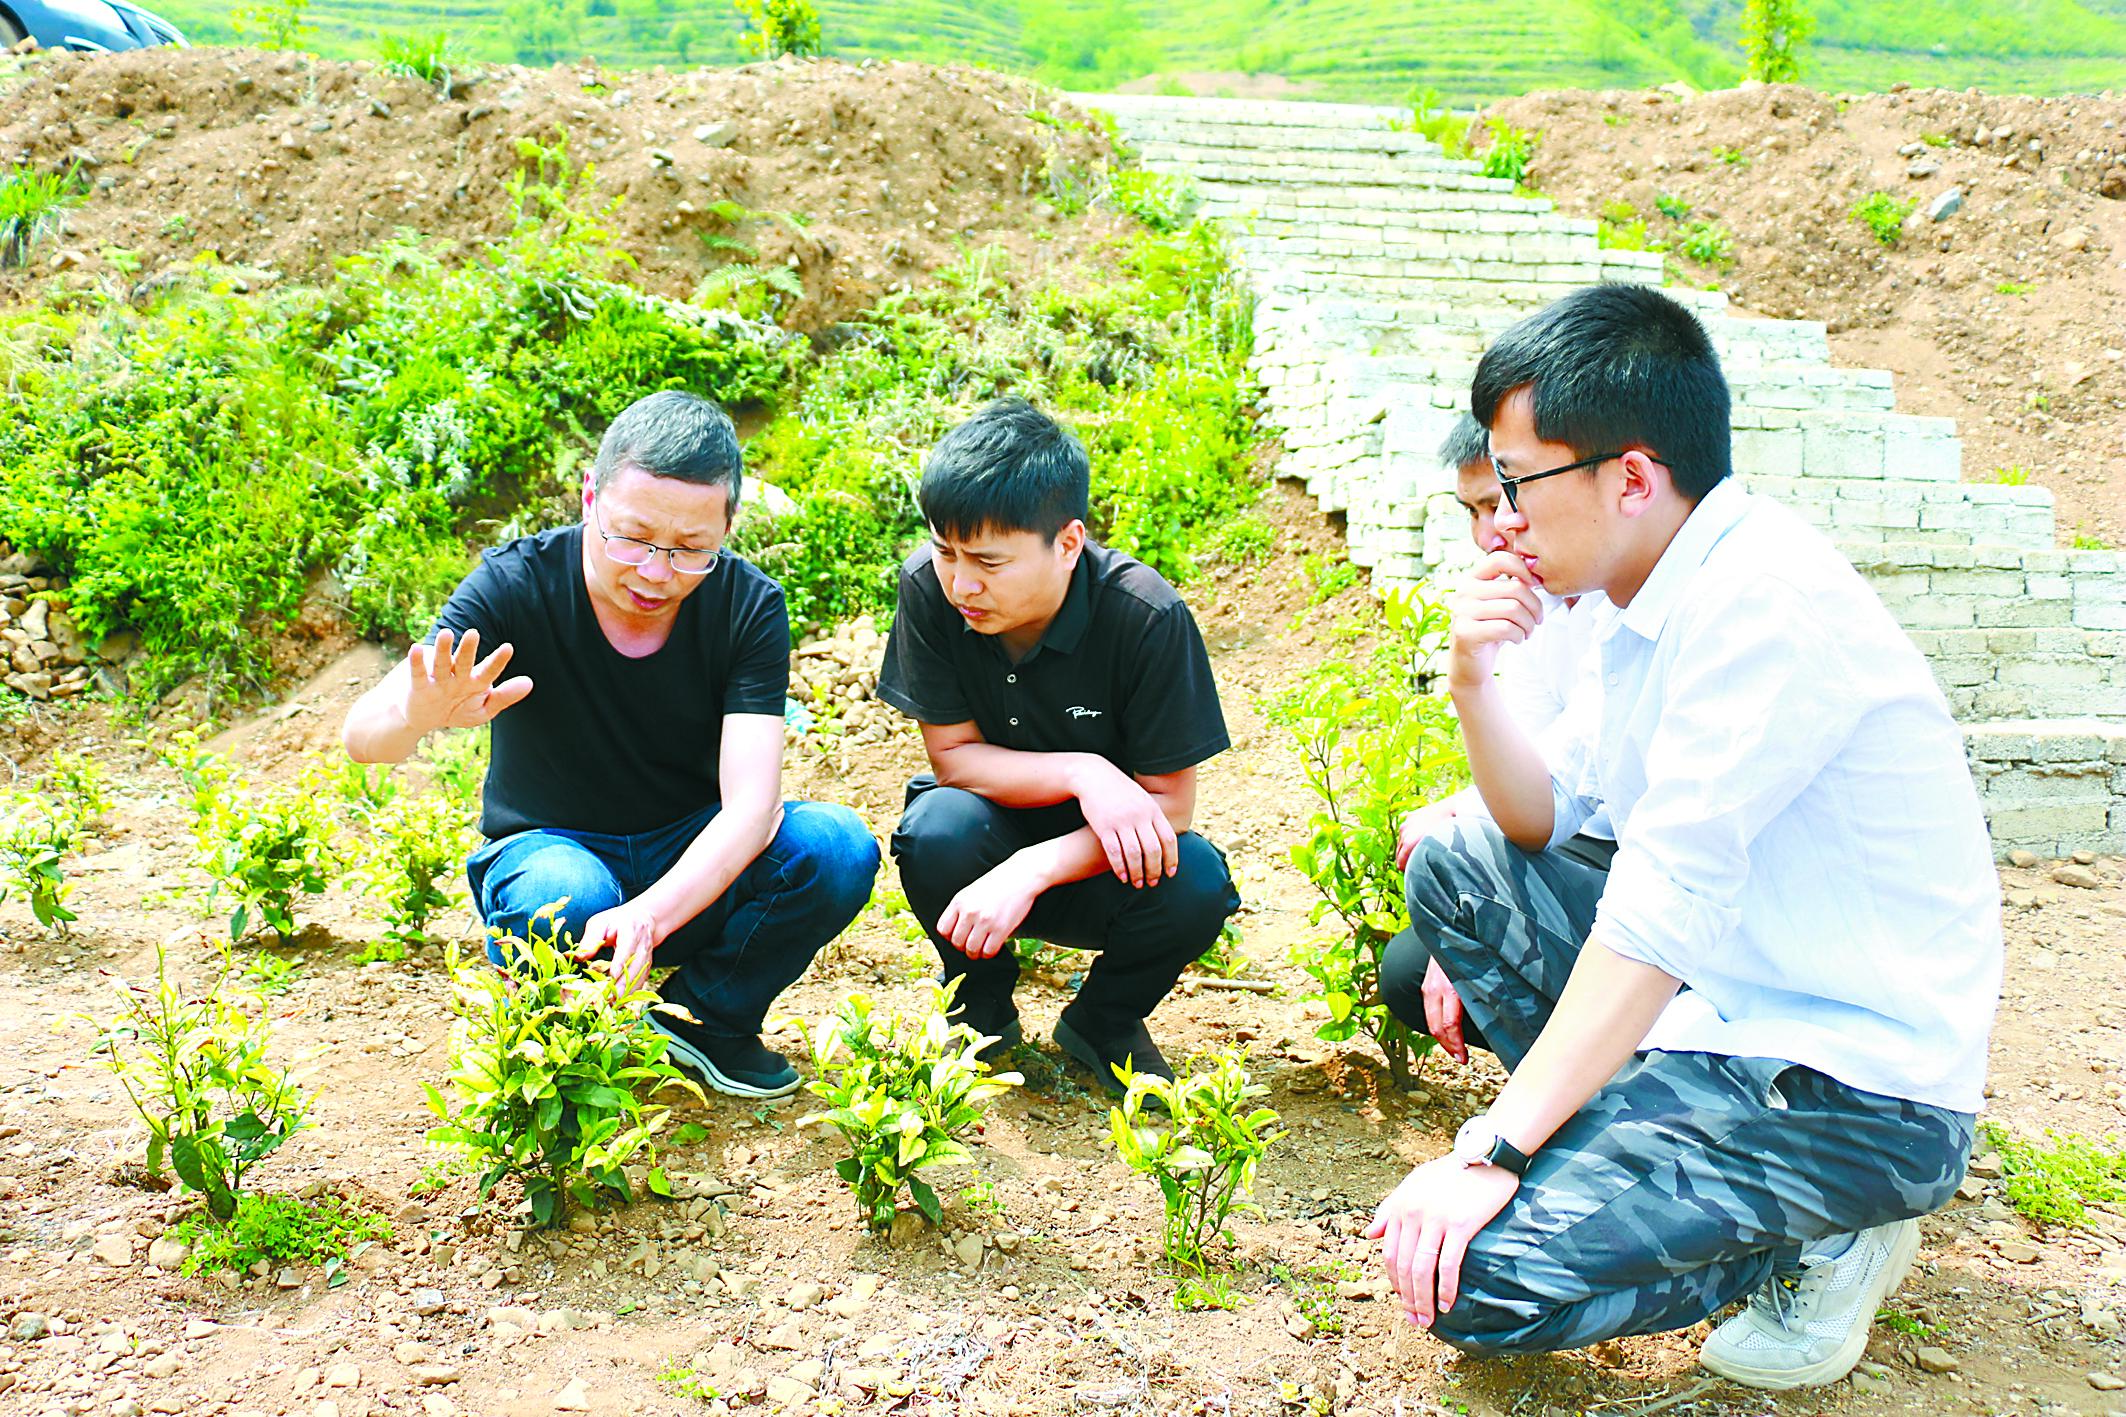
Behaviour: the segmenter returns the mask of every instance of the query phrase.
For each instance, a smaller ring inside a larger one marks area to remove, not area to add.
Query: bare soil
[[[1838,97],[1784,84],[1691,95],[1668,91],[1543,92],[1496,105],[1489,116],[1542,134],[1531,183],[1574,215],[1595,216],[1619,200],[1647,219],[1650,235],[1676,240],[1678,225],[1657,214],[1656,197],[1668,193],[1691,206],[1690,220],[1716,220],[1734,234],[1734,263],[1728,270],[1678,261],[1691,282],[1716,281],[1747,313],[1825,321],[1837,363],[1893,370],[1902,411],[1956,418],[1965,446],[1965,479],[1984,482],[2013,467],[2056,495],[2062,540],[2089,535],[2114,548],[2126,543],[2126,99],[2114,95],[2043,98],[1928,89]],[[1850,212],[1875,191],[1917,201],[1916,215],[1895,247],[1884,247]],[[1953,187],[1963,192],[1962,209],[1936,223],[1925,208]]]
[[[807,297],[784,317],[793,328],[814,328],[871,305],[881,293],[956,258],[961,248],[1000,244],[1024,276],[1061,264],[1107,226],[1098,212],[1067,220],[1044,199],[1051,162],[1083,170],[1108,152],[1098,129],[1061,129],[1026,116],[1049,99],[1030,82],[986,71],[891,62],[792,61],[677,72],[495,66],[454,77],[451,90],[371,65],[260,51],[201,49],[0,59],[0,161],[55,171],[78,164],[92,188],[57,245],[39,248],[40,265],[0,274],[0,297],[21,296],[56,270],[79,286],[122,275],[108,252],[135,252],[143,279],[204,252],[272,274],[320,276],[340,257],[407,230],[447,239],[469,254],[511,230],[508,180],[519,170],[521,141],[551,145],[565,132],[571,163],[594,165],[583,206],[622,199],[609,224],[619,247],[638,263],[630,282],[681,299],[730,254],[704,243],[705,234],[744,240],[763,261],[797,266]],[[732,201],[761,215],[734,224],[709,209]]]
[[[684,1197],[602,1217],[592,1233],[518,1231],[505,1190],[483,1207],[465,1179],[426,1196],[410,1192],[438,1153],[424,1146],[420,1082],[441,1078],[448,1056],[447,983],[433,951],[396,966],[353,962],[378,925],[359,900],[335,894],[316,902],[293,949],[305,969],[271,1008],[287,1055],[317,1049],[318,1122],[265,1166],[264,1185],[342,1191],[395,1218],[396,1238],[360,1254],[340,1288],[310,1269],[230,1284],[148,1270],[143,1250],[189,1204],[139,1185],[141,1131],[86,1050],[113,977],[140,977],[163,940],[186,972],[204,968],[208,930],[177,783],[92,704],[40,712],[45,731],[0,742],[18,771],[37,771],[55,742],[94,753],[122,788],[119,805],[79,866],[81,922],[67,940],[43,934],[17,905],[0,909],[0,1319],[44,1315],[53,1336],[0,1343],[0,1411],[223,1414],[544,1413],[699,1413],[657,1374],[686,1365],[741,1407],[771,1387],[797,1410],[827,1413],[1652,1413],[2106,1413],[2121,1400],[2091,1385],[2125,1361],[2126,1213],[2100,1211],[2086,1230],[2040,1229],[2013,1216],[1989,1180],[1926,1225],[1924,1257],[1869,1349],[1881,1377],[1778,1399],[1709,1381],[1693,1367],[1701,1329],[1510,1363],[1464,1359],[1401,1322],[1359,1233],[1376,1201],[1496,1090],[1499,1070],[1435,1060],[1415,1092],[1397,1093],[1368,1047],[1324,1044],[1287,949],[1310,935],[1311,889],[1285,859],[1310,807],[1294,750],[1262,717],[1261,700],[1325,655],[1354,652],[1374,611],[1362,587],[1299,613],[1300,559],[1339,540],[1303,495],[1283,485],[1268,502],[1282,542],[1269,562],[1217,571],[1190,588],[1212,649],[1236,746],[1206,768],[1201,827],[1230,852],[1245,899],[1246,976],[1274,986],[1264,995],[1189,980],[1152,1021],[1174,1054],[1239,1043],[1292,1130],[1261,1170],[1262,1217],[1238,1222],[1234,1311],[1179,1313],[1156,1249],[1158,1197],[1107,1150],[1104,1108],[1045,1038],[1067,994],[1070,959],[1026,981],[1029,1087],[995,1105],[973,1171],[951,1184],[945,1230],[869,1239],[830,1167],[838,1142],[796,1122],[818,1104],[683,1106],[710,1136],[671,1155]],[[2126,1057],[2126,890],[2118,861],[2104,861],[2094,890],[2053,883],[2046,868],[2006,871],[2011,968],[1995,1049],[1992,1115],[2018,1130],[2121,1131],[2120,1068]],[[214,741],[256,775],[283,779],[335,747],[341,713],[386,663],[380,648],[355,645],[271,709]],[[851,987],[902,1000],[935,961],[875,908],[783,1000],[792,1013],[818,1019]],[[876,744],[792,752],[786,791],[851,803],[887,833],[921,746],[905,728]],[[1957,1369],[1936,1375],[1914,1364],[1920,1342],[1945,1347]],[[1309,1306],[1276,1278],[1277,1266],[1301,1278]],[[108,1263],[115,1235],[134,1259]]]

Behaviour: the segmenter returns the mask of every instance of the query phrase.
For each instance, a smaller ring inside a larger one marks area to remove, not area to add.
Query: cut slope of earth
[[[1967,481],[2025,478],[2056,493],[2061,533],[2126,546],[2126,190],[2126,99],[2045,99],[1926,90],[1837,98],[1795,86],[1760,86],[1685,97],[1654,91],[1551,92],[1526,96],[1489,110],[1495,119],[1542,133],[1533,183],[1575,216],[1623,216],[1622,202],[1655,238],[1679,244],[1691,222],[1715,222],[1733,234],[1732,266],[1678,262],[1687,279],[1715,282],[1751,313],[1825,321],[1838,364],[1892,369],[1900,410],[1958,420]],[[1852,213],[1876,192],[1914,208],[1894,246],[1882,244]],[[1962,205],[1939,221],[1928,220],[1927,208],[1954,188]],[[1680,221],[1660,213],[1664,196],[1690,207]]]
[[[1098,132],[1067,131],[1026,116],[1042,99],[1031,83],[981,71],[886,63],[794,62],[672,74],[610,74],[593,68],[495,68],[457,82],[452,92],[369,65],[250,51],[200,49],[100,56],[50,55],[0,68],[0,165],[82,166],[93,189],[41,266],[0,274],[0,296],[24,294],[56,265],[85,285],[138,259],[147,274],[201,252],[291,275],[319,275],[336,259],[408,229],[474,247],[511,229],[508,181],[524,163],[521,143],[567,140],[570,162],[593,164],[590,192],[622,201],[610,222],[619,246],[640,264],[630,283],[681,299],[731,252],[704,239],[744,241],[763,260],[799,268],[807,296],[785,322],[810,328],[874,303],[880,293],[984,244],[1002,244],[1029,279],[1101,222],[1066,221],[1045,198],[1049,171],[1082,168],[1106,153]]]

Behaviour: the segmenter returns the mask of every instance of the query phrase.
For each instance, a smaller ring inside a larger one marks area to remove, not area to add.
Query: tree
[[[670,42],[682,65],[691,63],[690,55],[692,48],[700,42],[701,37],[700,28],[690,21],[682,20],[674,24],[670,33]]]
[[[1743,15],[1743,40],[1749,77],[1768,83],[1799,82],[1801,71],[1799,56],[1803,43],[1813,29],[1813,19],[1802,0],[1745,0]]]

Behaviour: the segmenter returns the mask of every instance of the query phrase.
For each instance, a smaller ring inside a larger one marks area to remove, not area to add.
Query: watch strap
[[[1518,1176],[1524,1176],[1530,1159],[1503,1137],[1494,1135],[1492,1144],[1484,1159],[1489,1163]]]

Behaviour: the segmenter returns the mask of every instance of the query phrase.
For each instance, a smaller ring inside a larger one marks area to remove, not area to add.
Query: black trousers
[[[1421,989],[1433,954],[1429,945],[1413,928],[1406,928],[1391,939],[1384,952],[1380,983],[1381,998],[1395,1018],[1411,1029],[1429,1035]],[[1606,872],[1617,849],[1616,841],[1579,834],[1558,848],[1562,855]],[[1466,1046],[1496,1052],[1465,1012],[1462,1031]],[[1412,870],[1419,864],[1417,854],[1412,855]]]
[[[1115,1037],[1148,1016],[1189,965],[1213,944],[1240,903],[1224,855],[1201,835],[1188,831],[1179,835],[1180,865],[1177,874],[1140,890],[1105,872],[1040,894],[1017,934],[1049,943],[1098,953],[1074,1002],[1066,1010],[1074,1028],[1091,1038]],[[890,843],[910,906],[936,948],[947,980],[960,979],[958,998],[976,1027],[992,1034],[1017,1013],[1011,997],[1020,968],[1009,947],[987,960],[971,960],[937,932],[937,922],[958,892],[1026,846],[1068,834],[1085,825],[1075,801],[1032,810],[1006,808],[967,790],[939,786],[931,774],[922,774],[909,782],[904,814]]]

